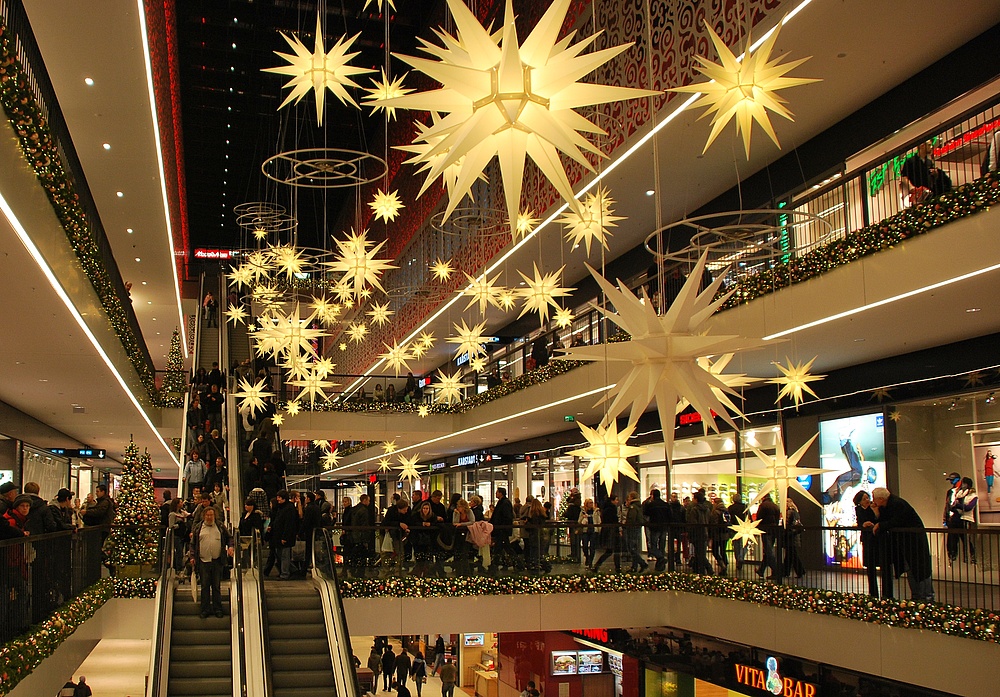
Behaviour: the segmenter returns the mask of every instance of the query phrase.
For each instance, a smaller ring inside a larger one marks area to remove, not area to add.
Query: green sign
[[[565,415],[564,418],[564,422],[574,422],[576,418],[572,415]]]

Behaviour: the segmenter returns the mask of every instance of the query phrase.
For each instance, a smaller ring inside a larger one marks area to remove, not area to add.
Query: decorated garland
[[[105,310],[111,325],[149,395],[155,395],[155,382],[153,372],[129,323],[123,304],[101,255],[100,249],[91,231],[91,227],[71,177],[63,167],[56,140],[30,86],[29,78],[16,57],[14,40],[8,27],[0,18],[0,103],[17,136],[23,154],[45,192],[70,243]]]
[[[131,578],[117,577],[113,579],[114,581],[114,597],[119,598],[154,598],[157,585],[157,579],[153,578]]]
[[[410,597],[415,598],[601,592],[609,593],[681,591],[707,596],[737,600],[773,607],[821,614],[892,626],[927,630],[982,641],[996,642],[1000,616],[995,612],[934,603],[877,598],[865,594],[843,593],[827,590],[680,573],[662,573],[647,575],[625,575],[513,577],[476,576],[451,578],[402,578],[341,580],[340,585],[343,598]]]
[[[6,643],[0,649],[0,695],[6,695],[22,680],[30,674],[85,622],[89,619],[113,596],[113,579],[107,578],[99,581],[81,594],[58,608],[48,619],[32,628],[29,632]]]
[[[1000,173],[992,171],[986,175],[937,198],[908,208],[893,216],[849,234],[801,257],[791,259],[786,263],[746,278],[735,284],[735,291],[721,309],[731,308],[776,291],[818,276],[831,270],[895,245],[905,240],[930,231],[945,224],[988,209],[1000,200]]]

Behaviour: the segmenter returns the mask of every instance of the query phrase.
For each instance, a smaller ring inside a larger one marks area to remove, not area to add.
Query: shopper
[[[620,574],[621,568],[622,531],[619,523],[618,502],[618,495],[612,493],[607,498],[600,512],[600,544],[603,550],[601,555],[595,563],[592,569],[592,573],[598,573],[600,567],[608,557],[613,557],[615,572]]]
[[[873,506],[868,492],[861,490],[855,494],[854,499],[856,519],[861,531],[862,556],[867,572],[869,595],[874,597],[893,598],[893,581],[892,566],[889,560],[884,543],[884,537],[874,535],[873,528],[879,519]],[[879,569],[881,569],[881,593],[879,581]]]
[[[648,553],[656,559],[655,570],[661,572],[667,568],[666,545],[666,538],[671,516],[670,508],[667,502],[662,500],[660,490],[653,489],[647,502],[643,504],[643,513],[648,524],[647,541]]]
[[[192,529],[191,555],[195,562],[202,586],[200,603],[201,609],[200,618],[207,618],[210,611],[214,611],[216,617],[221,618],[225,616],[222,608],[221,581],[235,550],[227,529],[216,521],[216,509],[210,506],[205,508],[202,521]]]
[[[934,601],[934,591],[931,571],[932,565],[927,535],[924,529],[923,521],[909,502],[896,495],[890,493],[887,488],[879,487],[872,491],[872,498],[879,521],[873,528],[875,535],[886,535],[889,549],[895,564],[898,560],[897,574],[905,568],[912,600]],[[914,531],[899,532],[900,529],[910,529]]]
[[[387,644],[381,657],[381,672],[383,680],[383,691],[389,691],[394,683],[393,678],[395,667],[396,657],[391,646]]]
[[[727,508],[721,498],[714,498],[710,521],[711,525],[710,536],[713,557],[716,562],[719,575],[726,575],[728,571],[728,561],[726,550],[731,531],[729,527],[732,521]]]
[[[584,502],[579,519],[581,544],[586,568],[589,572],[593,565],[601,523],[600,511],[596,508],[593,499],[588,498]]]
[[[968,535],[967,531],[975,528],[978,505],[978,498],[973,481],[968,477],[963,477],[960,482],[960,486],[956,491],[951,504],[951,519],[957,519],[954,524],[949,520],[949,527],[962,531],[948,537],[948,552],[950,564],[954,563],[958,555],[958,547],[961,543],[965,563],[977,564],[975,540]]]
[[[404,646],[396,657],[394,667],[396,678],[396,682],[397,688],[404,689],[412,666],[412,662]]]
[[[374,695],[378,690],[378,686],[379,676],[381,672],[381,656],[377,644],[373,644],[366,664],[368,669],[372,672],[373,676],[371,686],[371,691]]]
[[[748,508],[739,496],[735,494],[731,496],[731,503],[728,509],[731,523],[735,524],[738,518],[745,519],[749,514]],[[738,540],[734,538],[732,543],[737,573],[738,574],[742,567],[744,562],[746,549],[742,540]]]
[[[631,563],[629,571],[633,573],[638,573],[646,570],[647,564],[641,553],[641,544],[644,519],[638,492],[632,491],[627,494],[623,537],[625,550],[629,557]]]
[[[692,570],[697,574],[712,575],[711,567],[707,559],[708,530],[711,520],[712,505],[708,503],[704,489],[699,489],[694,494],[693,500],[686,512],[686,521],[688,525],[688,534],[694,549],[691,565]]]
[[[427,676],[426,664],[422,652],[418,650],[413,658],[410,670],[410,675],[414,681],[416,687],[417,697],[421,697],[423,686],[426,682]]]
[[[496,501],[490,521],[493,526],[491,534],[493,541],[492,563],[489,568],[491,573],[497,573],[501,564],[512,565],[516,553],[511,546],[510,539],[513,530],[514,518],[513,506],[507,496],[507,489],[499,486],[496,490]]]
[[[757,570],[757,575],[764,576],[768,569],[770,570],[769,580],[780,580],[777,552],[777,545],[780,528],[781,511],[767,493],[760,501],[756,515],[760,523],[759,528],[764,531],[760,541],[763,553],[763,558]]]
[[[567,521],[567,532],[569,537],[570,547],[570,560],[575,564],[579,564],[581,560],[581,538],[579,528],[577,527],[582,510],[581,501],[581,496],[579,492],[573,491],[568,498],[568,504],[562,516],[562,520]]]
[[[446,651],[445,644],[443,637],[439,634],[436,639],[433,651],[433,660],[432,675],[436,675],[439,670],[444,664]]]
[[[802,578],[805,574],[805,569],[800,557],[801,541],[803,527],[799,510],[792,499],[788,498],[786,502],[786,514],[785,519],[787,542],[786,554],[784,562],[784,576],[790,576],[794,570],[797,578]]]
[[[457,679],[457,668],[452,662],[451,658],[446,658],[444,664],[440,670],[440,676],[442,683],[441,689],[442,697],[454,697],[454,692]]]

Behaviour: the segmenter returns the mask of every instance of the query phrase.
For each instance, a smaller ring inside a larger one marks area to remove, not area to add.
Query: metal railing
[[[313,533],[312,556],[313,578],[317,581],[327,620],[327,630],[335,681],[339,697],[358,697],[362,694],[356,668],[353,661],[353,651],[346,617],[338,585],[338,578],[332,553],[333,547],[332,539],[329,529],[317,528]]]
[[[166,694],[172,624],[172,610],[174,590],[175,556],[174,530],[168,528],[162,542],[162,553],[156,595],[156,612],[154,616],[153,647],[150,656],[150,677],[146,693],[147,697],[161,697]]]
[[[935,601],[966,607],[1000,611],[1000,530],[900,529],[879,535],[876,543],[862,542],[859,528],[807,527],[790,531],[782,527],[769,529],[753,544],[734,543],[728,526],[673,524],[655,527],[647,525],[604,524],[594,531],[564,521],[494,527],[489,546],[476,547],[462,528],[446,524],[419,525],[410,518],[407,531],[392,526],[336,527],[329,531],[329,550],[313,551],[322,564],[332,564],[340,578],[440,577],[482,575],[513,575],[682,572],[726,576],[754,582],[775,582],[834,591],[903,599],[933,596]],[[959,552],[953,562],[947,551],[952,548]],[[570,529],[568,543],[558,533]]]
[[[266,562],[262,552],[263,547],[260,534],[255,529],[251,544],[253,569],[255,570],[257,579],[257,591],[259,602],[261,639],[262,643],[262,678],[264,685],[264,697],[271,697],[273,693],[272,662],[270,646],[269,625],[267,621],[267,597],[265,591],[263,568]]]
[[[0,591],[2,598],[0,605],[0,645],[26,631],[29,627],[46,619],[61,605],[77,596],[101,578],[102,543],[107,531],[104,527],[93,527],[0,541]]]

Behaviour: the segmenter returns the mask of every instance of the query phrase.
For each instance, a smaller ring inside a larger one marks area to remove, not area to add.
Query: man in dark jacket
[[[562,519],[568,522],[568,530],[570,541],[570,558],[573,563],[580,563],[581,559],[581,540],[580,533],[576,530],[579,526],[579,519],[582,511],[581,500],[581,495],[577,492],[569,495],[569,502],[566,509],[563,514]]]
[[[905,567],[912,600],[934,601],[934,591],[932,577],[932,564],[927,535],[923,530],[925,524],[910,503],[898,496],[890,493],[888,489],[880,487],[872,491],[872,504],[877,510],[879,522],[872,527],[876,538],[887,538],[890,558],[892,558],[898,575]],[[897,532],[896,529],[916,529],[908,532]]]
[[[711,567],[707,559],[708,527],[710,523],[712,506],[708,503],[704,489],[699,489],[694,493],[692,502],[686,512],[686,521],[690,527],[688,533],[693,545],[694,551],[691,561],[692,570],[697,574],[712,575]]]
[[[345,515],[345,525],[355,529],[350,531],[348,548],[348,564],[354,573],[359,577],[363,576],[369,561],[374,555],[374,515],[370,505],[370,498],[367,494],[363,494],[356,505],[350,508]]]
[[[490,567],[490,571],[495,573],[503,559],[507,564],[512,564],[515,553],[510,543],[510,537],[514,520],[513,506],[507,496],[506,488],[500,487],[496,491],[496,501],[490,522],[494,526],[491,535],[494,544],[493,561]]]
[[[276,546],[280,571],[278,579],[285,580],[290,579],[292,550],[295,544],[299,523],[298,509],[289,501],[289,491],[282,490],[277,493],[277,507],[271,527],[270,545]]]
[[[744,519],[748,516],[748,509],[739,496],[734,493],[731,498],[731,504],[727,509],[733,524],[737,523],[737,518]],[[737,572],[741,569],[745,558],[745,548],[742,540],[733,539],[732,545],[736,562],[736,568]]]
[[[84,524],[91,527],[96,526],[109,525],[113,522],[114,516],[114,504],[112,500],[108,495],[107,486],[103,484],[98,484],[95,489],[96,493],[96,503],[89,507],[83,515],[83,520]],[[103,535],[107,537],[107,531]]]
[[[759,528],[765,532],[761,538],[761,543],[763,550],[763,559],[757,571],[758,575],[763,576],[768,568],[772,571],[768,579],[775,580],[780,580],[778,569],[780,564],[776,554],[776,546],[779,552],[781,547],[776,544],[779,533],[781,514],[779,507],[772,500],[769,492],[762,498],[757,511],[757,519],[761,522]]]
[[[666,553],[666,543],[667,531],[672,519],[672,513],[669,504],[661,499],[661,492],[657,489],[653,489],[650,498],[643,506],[643,514],[648,522],[648,551],[656,559],[655,570],[661,572],[667,568],[668,560]]]
[[[392,685],[396,657],[391,646],[387,644],[381,657],[381,664],[383,680],[383,691],[388,691]]]
[[[29,482],[24,485],[24,492],[31,500],[31,509],[24,527],[30,535],[39,535],[54,532],[60,529],[47,503],[39,496],[40,488],[36,482]]]
[[[311,491],[306,493],[306,499],[307,503],[303,511],[300,529],[300,536],[305,542],[305,566],[307,569],[312,567],[312,555],[314,530],[320,526],[321,514],[317,494]]]
[[[12,482],[6,482],[0,486],[0,516],[2,516],[12,507],[12,503],[18,495],[18,487]]]
[[[681,551],[683,543],[683,533],[686,521],[686,512],[676,492],[672,492],[668,505],[670,510],[669,527],[667,533],[667,543],[668,571],[675,571],[675,565],[681,564]]]

